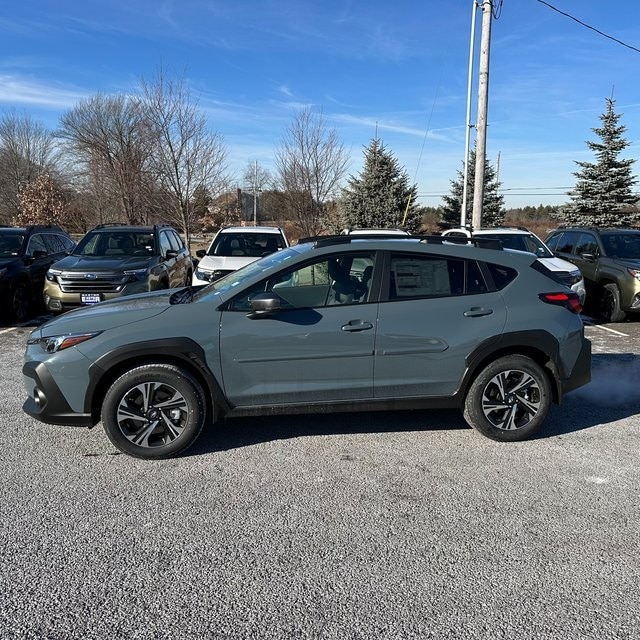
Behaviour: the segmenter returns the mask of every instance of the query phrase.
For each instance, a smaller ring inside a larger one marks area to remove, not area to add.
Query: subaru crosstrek
[[[116,224],[104,224],[96,227],[84,236],[71,254],[52,265],[47,272],[43,295],[47,310],[57,313],[81,306],[88,305],[131,294],[180,287],[191,283],[193,264],[190,254],[178,233],[170,225],[160,224],[145,226],[135,226]]]
[[[565,393],[590,381],[591,348],[584,334],[578,295],[558,282],[533,255],[476,246],[489,241],[473,240],[473,245],[445,242],[442,237],[396,236],[363,239],[346,235],[305,240],[250,264],[208,286],[142,294],[67,313],[30,333],[22,367],[27,395],[23,408],[30,416],[51,424],[92,426],[101,421],[108,437],[119,450],[139,458],[161,458],[179,454],[194,442],[204,427],[226,416],[386,409],[461,408],[468,423],[490,439],[512,441],[530,437],[540,429],[552,402],[560,403]]]

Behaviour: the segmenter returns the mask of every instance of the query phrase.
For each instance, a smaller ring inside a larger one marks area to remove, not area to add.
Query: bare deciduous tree
[[[0,221],[8,222],[19,213],[19,202],[18,195],[21,184],[30,182],[43,173],[55,173],[58,157],[53,132],[27,114],[22,114],[12,111],[0,116]]]
[[[276,164],[280,186],[286,197],[290,214],[303,235],[315,235],[322,232],[326,226],[324,220],[326,203],[337,196],[341,181],[345,176],[349,160],[348,155],[338,137],[336,130],[328,128],[322,113],[316,115],[309,106],[297,113],[285,134],[280,147],[276,152]]]
[[[209,130],[206,119],[182,78],[174,80],[165,77],[162,68],[152,81],[141,80],[142,102],[144,106],[145,118],[149,127],[152,150],[150,164],[153,173],[161,187],[171,196],[173,210],[165,213],[184,231],[186,243],[190,246],[191,231],[196,227],[198,213],[194,203],[194,196],[199,189],[206,189],[208,193],[216,195],[226,182],[226,159],[227,151],[220,135]]]
[[[149,185],[148,166],[150,146],[140,100],[127,96],[98,94],[80,103],[62,116],[59,136],[68,142],[78,161],[85,168],[85,175],[90,182],[98,174],[101,182],[99,188],[109,195],[108,190],[116,198],[128,223],[134,224],[146,221]]]
[[[274,183],[274,179],[270,171],[259,164],[257,160],[249,161],[243,176],[244,180],[245,189],[250,193],[253,198],[253,212],[252,219],[257,225],[260,200],[260,194],[271,187]]]

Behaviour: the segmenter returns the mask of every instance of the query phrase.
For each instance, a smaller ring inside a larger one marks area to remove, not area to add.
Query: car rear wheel
[[[512,355],[500,358],[490,364],[481,371],[472,384],[465,399],[464,417],[471,426],[487,437],[499,441],[517,441],[531,437],[542,425],[548,413],[551,402],[551,391],[549,379],[542,367],[530,358],[518,355]]]
[[[621,299],[619,287],[614,283],[607,283],[602,288],[600,299],[600,318],[606,322],[623,322],[626,318],[626,314],[621,308]]]
[[[172,457],[182,452],[193,444],[203,429],[206,411],[202,387],[192,375],[178,366],[163,364],[150,364],[134,368],[116,379],[107,392],[102,407],[102,421],[106,434],[114,445],[123,452],[136,458],[155,459]]]
[[[28,318],[30,310],[30,299],[28,287],[23,283],[18,283],[13,290],[11,297],[11,314],[13,319],[19,322],[23,322]]]

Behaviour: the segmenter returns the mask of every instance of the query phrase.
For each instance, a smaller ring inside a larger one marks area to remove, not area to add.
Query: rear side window
[[[478,264],[474,261],[431,256],[392,255],[389,288],[389,299],[394,300],[408,298],[441,297],[462,295],[487,291],[487,287]]]
[[[517,271],[510,267],[489,263],[485,263],[494,281],[495,286],[499,291],[505,287],[517,277]]]

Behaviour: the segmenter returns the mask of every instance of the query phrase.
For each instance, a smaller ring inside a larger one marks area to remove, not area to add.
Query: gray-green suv
[[[579,268],[583,275],[588,292],[587,299],[595,315],[608,322],[621,322],[630,314],[640,313],[640,229],[607,228],[569,227],[555,230],[548,235],[546,242],[555,255],[571,262]]]
[[[305,240],[250,264],[206,286],[130,296],[67,313],[31,332],[25,354],[23,372],[27,396],[23,409],[34,418],[53,424],[93,426],[101,420],[112,444],[131,456],[156,459],[178,454],[194,442],[203,428],[226,416],[388,409],[461,408],[468,423],[490,439],[512,441],[530,437],[540,429],[552,402],[560,403],[565,393],[590,381],[591,350],[584,334],[579,296],[557,279],[534,255],[480,247],[500,245],[494,241],[476,239],[465,245],[441,237],[344,235]]]

